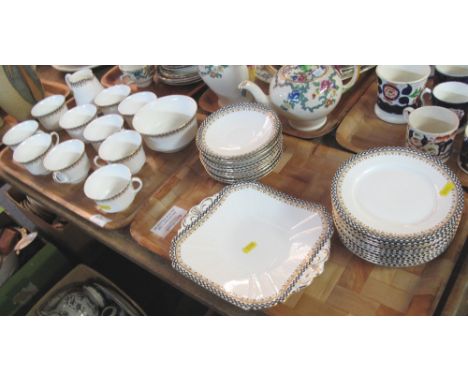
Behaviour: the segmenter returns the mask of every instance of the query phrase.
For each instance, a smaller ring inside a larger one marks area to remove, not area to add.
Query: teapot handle
[[[353,75],[352,77],[347,83],[343,85],[343,93],[346,92],[353,87],[359,77],[360,73],[360,65],[353,65]]]

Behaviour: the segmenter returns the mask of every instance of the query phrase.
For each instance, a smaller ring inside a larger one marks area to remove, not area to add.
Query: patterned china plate
[[[353,156],[341,166],[335,175],[332,185],[332,198],[333,204],[342,220],[360,232],[385,239],[406,238],[415,238],[433,235],[443,228],[453,225],[463,207],[463,192],[459,181],[449,168],[427,155],[410,149],[387,147],[367,151]]]
[[[206,155],[214,159],[239,160],[243,160],[255,156],[273,144],[281,132],[281,124],[276,114],[269,108],[257,103],[241,103],[222,108],[209,116],[205,120],[198,131],[197,138],[197,146],[203,155]]]
[[[204,201],[208,206],[192,218],[190,214],[188,225],[183,226],[172,242],[170,253],[172,264],[179,272],[226,300],[244,309],[265,309],[286,300],[289,295],[311,282],[309,275],[315,277],[317,271],[311,271],[311,267],[319,267],[328,257],[330,239],[333,232],[333,224],[330,216],[323,206],[295,198],[259,183],[237,183],[224,189],[212,198]]]

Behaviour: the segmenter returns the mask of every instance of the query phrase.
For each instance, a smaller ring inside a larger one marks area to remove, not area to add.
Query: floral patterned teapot
[[[291,126],[299,130],[310,131],[319,129],[325,125],[328,114],[336,107],[343,93],[351,88],[355,83],[359,74],[358,67],[354,65],[354,72],[352,78],[347,84],[343,83],[337,71],[333,66],[317,65],[288,65],[282,67],[270,83],[269,96],[265,95],[258,85],[250,81],[244,81],[239,84],[239,88],[250,92],[257,102],[269,105],[287,118]]]

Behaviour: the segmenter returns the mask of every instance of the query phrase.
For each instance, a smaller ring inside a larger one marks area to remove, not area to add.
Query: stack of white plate
[[[455,236],[463,211],[464,199],[462,186],[453,172],[441,162],[424,153],[401,147],[386,147],[366,151],[352,157],[339,168],[333,180],[331,192],[334,222],[341,240],[350,251],[369,262],[384,266],[399,267],[420,265],[434,259],[445,251]]]
[[[194,65],[161,65],[157,67],[157,71],[160,81],[166,84],[175,86],[188,85],[201,81],[201,78],[198,71],[198,66]]]
[[[170,253],[173,267],[192,280],[233,304],[244,309],[264,309],[284,301],[292,294],[310,285],[316,276],[322,273],[330,251],[330,241],[333,231],[333,223],[331,217],[323,206],[295,198],[258,183],[239,183],[224,188],[221,192],[203,200],[188,212],[177,235],[172,241]]]
[[[269,108],[263,105],[255,103],[241,103],[224,107],[209,116],[202,124],[198,132],[196,141],[200,154],[200,160],[210,176],[219,181],[227,183],[256,180],[266,175],[274,169],[282,154],[282,132],[281,123],[277,115]]]

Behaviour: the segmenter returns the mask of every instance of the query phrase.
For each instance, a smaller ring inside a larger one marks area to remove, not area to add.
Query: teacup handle
[[[360,65],[353,65],[353,74],[350,80],[345,84],[343,84],[343,93],[347,92],[349,90],[354,86],[358,79],[360,74]]]
[[[58,183],[69,183],[69,179],[65,174],[58,172],[53,172],[52,176],[54,181]]]
[[[106,163],[104,160],[103,160],[97,155],[96,155],[93,160],[93,161],[96,166],[97,167],[101,167],[107,164]],[[100,160],[104,163],[103,164],[99,163],[99,159]]]
[[[135,194],[139,192],[143,186],[143,181],[141,179],[137,177],[133,177],[131,180],[132,184],[132,187],[133,191]],[[133,185],[133,183],[137,183],[139,185],[135,188]]]
[[[60,137],[58,133],[56,132],[52,132],[50,133],[52,140],[53,147],[54,146],[56,146],[60,141]],[[54,144],[54,140],[55,138],[55,142]]]
[[[406,122],[409,122],[409,117],[412,111],[413,112],[415,109],[412,107],[406,107],[403,111],[403,115]]]
[[[66,83],[68,87],[72,90],[72,86],[70,82],[69,78],[71,75],[70,73],[66,73],[64,78]]]
[[[432,90],[431,89],[426,87],[421,94],[420,97],[421,102],[422,106],[426,106],[428,104],[425,101],[424,96],[427,94],[432,94]]]

